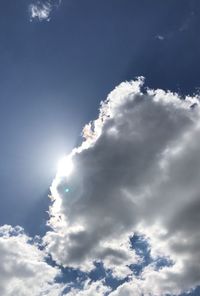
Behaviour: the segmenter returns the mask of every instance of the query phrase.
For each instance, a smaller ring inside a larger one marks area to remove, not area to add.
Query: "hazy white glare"
[[[60,177],[68,177],[73,171],[74,170],[74,166],[72,160],[70,156],[65,156],[61,158],[58,163],[57,170],[57,176]]]

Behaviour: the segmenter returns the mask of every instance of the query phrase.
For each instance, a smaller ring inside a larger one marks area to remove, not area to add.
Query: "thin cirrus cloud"
[[[200,161],[200,113],[198,96],[180,98],[178,94],[158,89],[154,90],[143,87],[144,79],[140,77],[134,81],[122,83],[111,92],[105,102],[101,103],[99,117],[84,127],[83,132],[85,139],[81,145],[73,150],[69,156],[73,169],[70,174],[57,174],[51,186],[52,203],[49,209],[49,218],[47,222],[50,228],[42,239],[42,244],[32,243],[20,228],[1,227],[0,243],[1,272],[0,291],[2,295],[11,296],[15,287],[15,295],[29,295],[28,288],[33,286],[35,295],[58,296],[62,295],[77,296],[108,296],[176,295],[200,285],[200,247],[199,224],[200,199],[199,195]],[[57,280],[61,273],[60,267],[81,271],[86,275],[77,286],[72,283],[65,284]],[[97,263],[102,264],[106,274],[101,278],[93,281],[89,272],[95,269]],[[119,284],[115,289],[106,281],[106,275],[111,275]],[[147,244],[142,253],[133,241],[133,237],[142,237],[137,244]],[[46,260],[46,255],[51,256],[53,264]],[[149,258],[144,258],[147,251]]]
[[[47,0],[43,1],[39,0],[34,2],[29,5],[29,11],[30,19],[31,21],[35,20],[42,21],[49,21],[51,17],[51,12],[52,14],[53,10],[59,7],[61,3],[61,0]]]

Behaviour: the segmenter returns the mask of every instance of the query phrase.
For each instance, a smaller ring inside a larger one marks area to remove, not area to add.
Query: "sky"
[[[200,296],[200,236],[199,232],[200,214],[199,180],[200,172],[200,108],[199,104],[200,86],[200,17],[200,4],[197,0],[19,0],[0,0],[0,133],[1,137],[0,154],[0,258],[2,263],[0,269],[0,294],[7,296],[24,296],[30,294],[34,296],[165,296]]]

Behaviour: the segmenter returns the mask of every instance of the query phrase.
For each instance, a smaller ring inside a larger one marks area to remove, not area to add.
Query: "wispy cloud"
[[[157,35],[154,37],[158,40],[162,41],[166,38],[162,35]]]
[[[40,0],[30,4],[29,7],[30,20],[47,21],[51,20],[50,19],[51,14],[54,9],[59,7],[61,3],[61,0],[51,0],[41,1]]]
[[[194,21],[196,16],[194,11],[192,10],[191,10],[188,15],[182,22],[177,25],[177,28],[172,31],[165,32],[155,35],[154,38],[161,41],[166,40],[168,40],[175,37],[176,38],[181,34],[183,34],[187,32],[188,30],[192,30],[194,25]]]

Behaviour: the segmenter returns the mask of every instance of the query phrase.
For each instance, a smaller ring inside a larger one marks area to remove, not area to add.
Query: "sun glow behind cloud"
[[[54,285],[54,279],[60,271],[44,262],[44,267],[49,274],[46,281],[52,280],[50,286],[46,283],[46,295],[86,296],[91,295],[99,296],[154,295],[177,295],[200,284],[199,253],[199,185],[200,150],[199,146],[200,132],[200,112],[198,96],[187,97],[183,100],[175,93],[168,91],[147,89],[142,93],[143,77],[136,80],[120,84],[101,105],[99,117],[84,128],[83,134],[85,139],[79,147],[73,149],[71,153],[61,158],[58,163],[56,176],[51,187],[51,196],[52,202],[49,208],[49,219],[47,223],[50,228],[41,240],[44,247],[44,254],[49,254],[58,266],[75,270],[85,275],[80,285],[63,286],[66,282]],[[104,279],[92,280],[89,276],[99,263],[105,271]],[[120,284],[112,290],[105,279],[108,274]],[[33,296],[37,296],[41,290],[40,285]],[[4,229],[4,244],[8,235]],[[20,242],[21,231],[16,239]],[[66,287],[68,292],[60,293]],[[193,269],[198,275],[194,278]],[[3,276],[8,277],[3,269]],[[40,262],[46,260],[41,257]]]
[[[187,290],[196,285],[193,281],[192,271],[194,252],[187,248],[182,255],[177,251],[185,241],[185,237],[190,236],[190,212],[197,208],[187,204],[188,198],[198,205],[198,197],[195,193],[194,188],[198,188],[199,184],[195,178],[188,180],[192,185],[195,181],[195,186],[185,186],[189,169],[191,175],[198,176],[198,165],[195,161],[195,166],[190,166],[185,163],[199,154],[197,140],[200,135],[199,123],[200,119],[199,100],[197,96],[187,97],[183,100],[175,93],[168,91],[147,89],[143,94],[141,87],[145,80],[141,77],[136,80],[120,84],[101,105],[99,117],[85,127],[83,133],[85,140],[79,147],[73,149],[69,157],[63,159],[60,163],[57,175],[52,184],[51,191],[54,202],[50,210],[50,218],[48,222],[53,231],[49,231],[44,239],[47,250],[58,264],[80,270],[88,273],[95,268],[94,262],[102,262],[105,269],[110,271],[113,277],[123,280],[128,277],[129,281],[120,286],[116,291],[111,292],[111,296],[138,295],[163,295],[167,293],[177,295],[183,290]],[[142,258],[136,253],[134,246],[130,249],[130,238],[135,233],[139,233],[149,240],[151,264],[142,267],[141,274],[143,280],[133,272],[131,266],[140,266]],[[194,250],[199,241],[190,239],[190,244]],[[83,287],[87,296],[87,290],[92,288],[92,283],[87,287]],[[68,295],[82,295],[81,291],[76,290],[75,294]],[[94,290],[93,295],[105,295]],[[191,270],[185,268],[190,260]],[[73,170],[72,158],[77,167]],[[159,260],[164,264],[159,270]],[[180,285],[176,278],[185,283]],[[179,242],[175,239],[179,235]]]
[[[74,163],[73,165],[72,158],[69,156],[65,156],[63,157],[58,161],[57,172],[57,176],[60,177],[67,177],[73,172],[74,168]]]

